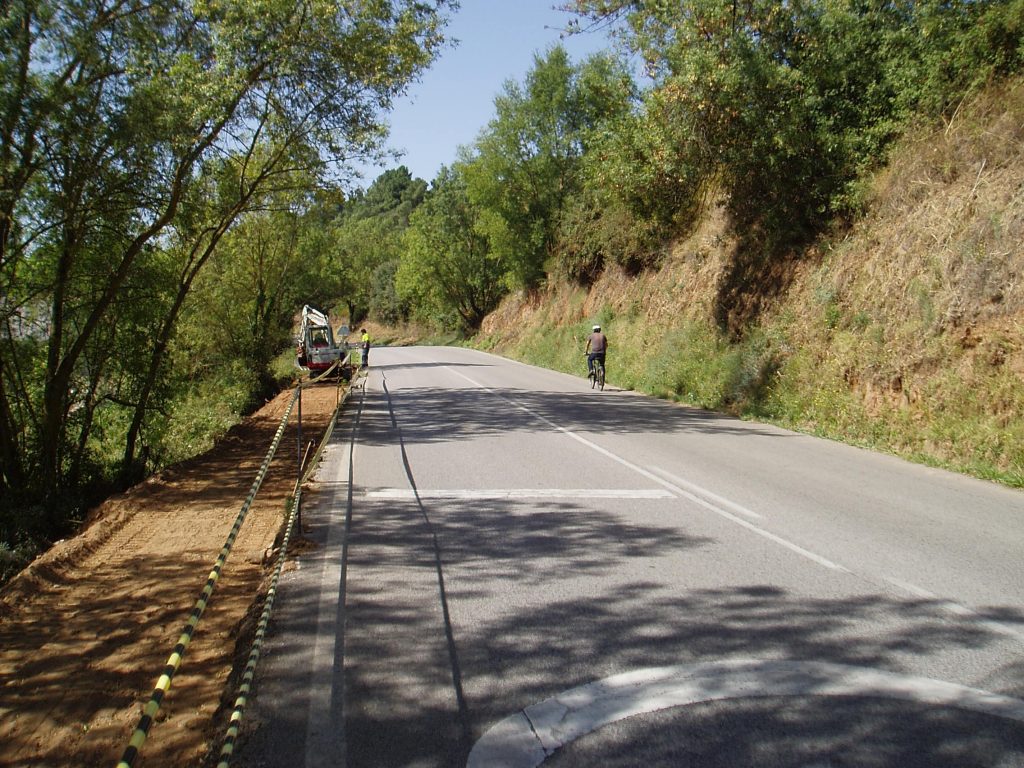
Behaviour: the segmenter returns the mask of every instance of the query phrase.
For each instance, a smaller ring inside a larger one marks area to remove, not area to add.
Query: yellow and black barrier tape
[[[296,512],[301,502],[301,484],[297,479],[294,495],[289,501],[288,522],[275,569],[266,598],[254,641],[251,647],[231,717],[221,750],[218,768],[226,768],[233,753],[250,692],[256,669],[262,650],[262,646],[277,590],[279,579],[285,560],[296,517]]]
[[[339,415],[350,393],[350,388],[335,410],[312,460],[303,464],[306,468],[296,482],[289,509],[287,523],[261,616],[243,674],[235,704],[224,739],[217,768],[228,768],[234,750],[258,663],[262,652],[262,647],[275,599],[280,576],[286,561],[288,548],[301,505],[302,487],[317,465],[320,455],[331,437]]]
[[[330,367],[315,377],[310,378],[305,384],[317,383],[325,379],[333,372],[341,366],[347,363],[351,357],[351,351],[348,351],[343,358],[341,358],[333,363]]]
[[[324,379],[337,369],[341,363],[341,360],[333,362],[330,367],[319,374],[315,377],[311,377],[308,381],[301,385],[316,383]]]
[[[251,505],[264,479],[270,464],[282,438],[299,391],[297,387],[288,405],[263,463],[225,543],[171,655],[167,661],[163,672],[158,679],[150,699],[144,707],[142,716],[116,768],[131,768],[147,738],[150,729],[174,675],[178,669],[195,629],[204,611]]]

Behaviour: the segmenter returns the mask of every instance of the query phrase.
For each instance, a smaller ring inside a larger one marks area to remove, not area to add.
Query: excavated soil
[[[234,429],[210,452],[166,470],[95,510],[81,535],[54,545],[0,591],[0,766],[112,766],[119,760],[247,497],[293,394],[289,389]],[[234,700],[232,667],[243,666],[265,591],[264,583],[274,564],[273,547],[284,526],[286,501],[295,486],[298,460],[297,409],[293,409],[285,435],[240,531],[214,591],[136,765],[197,766],[208,764],[211,750],[218,751]],[[302,397],[302,439],[319,441],[339,400],[339,390],[333,383],[305,387]]]

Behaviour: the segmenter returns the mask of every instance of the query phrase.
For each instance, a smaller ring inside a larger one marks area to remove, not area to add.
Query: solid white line
[[[942,609],[954,616],[965,619],[996,632],[1013,638],[1024,643],[1024,633],[1009,625],[993,620],[985,618],[975,611],[954,601],[947,599],[911,583],[891,577],[884,577],[887,582],[917,597],[935,602]]]
[[[468,381],[475,386],[503,399],[519,409],[595,451],[613,460],[682,497],[729,520],[810,560],[829,569],[844,572],[849,572],[846,568],[800,546],[758,527],[696,495],[621,457],[561,426],[512,399],[499,394],[455,369],[447,368],[453,373]]]
[[[527,489],[452,489],[448,490],[410,489],[387,488],[365,491],[364,498],[377,499],[404,500],[417,498],[431,499],[485,500],[500,499],[532,499],[555,498],[606,499],[657,499],[674,498],[672,494],[666,490],[652,489]]]
[[[715,700],[789,696],[869,696],[939,706],[951,706],[1024,723],[1024,700],[929,678],[903,675],[874,669],[821,662],[735,660],[639,670],[611,677],[567,691],[519,711],[489,729],[471,749],[466,768],[535,768],[557,749],[605,725],[633,716]]]
[[[337,475],[333,478],[317,480],[321,492],[328,491],[330,500],[320,507],[326,509],[328,530],[325,545],[318,555],[321,573],[315,635],[310,663],[309,693],[306,726],[305,768],[326,768],[337,764],[345,752],[345,739],[340,710],[342,691],[335,689],[336,665],[340,663],[336,653],[337,638],[344,629],[338,626],[339,593],[341,578],[341,551],[344,534],[344,515],[339,521],[332,512],[347,508],[348,469],[352,453],[352,444],[347,442],[337,464]]]

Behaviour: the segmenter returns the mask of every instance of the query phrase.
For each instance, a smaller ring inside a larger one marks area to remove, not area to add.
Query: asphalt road
[[[609,387],[595,393],[587,381],[460,348],[374,348],[363,391],[354,394],[317,476],[316,502],[303,512],[308,544],[283,579],[237,766],[322,766],[783,766],[795,768],[1024,766],[1024,494],[843,445],[666,403]]]

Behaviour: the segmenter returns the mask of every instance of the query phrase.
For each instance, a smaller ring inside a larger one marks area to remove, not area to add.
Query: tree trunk
[[[134,469],[136,448],[152,394],[178,319],[186,298],[197,276],[214,252],[220,241],[247,206],[263,181],[264,182],[283,155],[279,151],[242,194],[239,198],[223,216],[210,235],[210,240],[199,257],[195,259],[196,246],[183,272],[174,301],[163,321],[154,343],[153,350],[127,435],[120,474],[120,481],[125,487],[134,480]],[[256,144],[249,147],[250,156]]]
[[[4,363],[0,358],[0,490],[8,490],[14,488],[24,488],[24,475],[20,453],[17,442],[17,428],[7,395],[6,386],[4,380]]]
[[[133,412],[132,421],[126,436],[125,447],[120,474],[120,482],[126,486],[136,479],[134,469],[136,448],[152,394],[178,319],[186,298],[196,277],[211,255],[223,235],[241,210],[241,205],[234,208],[230,216],[223,220],[201,256],[187,266],[173,302],[161,325],[155,340],[143,384]]]

